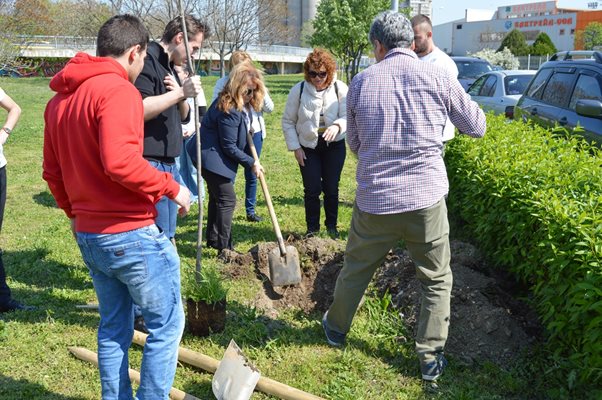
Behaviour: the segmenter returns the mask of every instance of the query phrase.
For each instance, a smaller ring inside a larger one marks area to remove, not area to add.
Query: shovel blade
[[[268,255],[268,259],[270,278],[273,286],[283,286],[299,284],[302,280],[300,266],[298,250],[293,246],[290,245],[286,247],[286,255],[282,256],[279,247],[272,249]]]
[[[218,400],[249,400],[260,377],[260,372],[249,361],[235,342],[232,339],[215,373],[212,382],[212,389],[214,394]]]

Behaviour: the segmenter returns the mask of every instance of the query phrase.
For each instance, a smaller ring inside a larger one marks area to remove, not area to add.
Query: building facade
[[[557,7],[557,0],[498,7],[488,13],[483,10],[466,10],[464,19],[458,20],[435,26],[432,31],[436,45],[449,54],[460,56],[487,48],[498,49],[505,36],[514,29],[521,31],[525,36],[527,43],[531,45],[539,33],[543,32],[547,34],[559,51],[573,50],[580,47],[575,45],[576,32],[584,27],[589,23],[595,21],[602,22],[602,11],[570,9]]]
[[[287,0],[287,5],[288,13],[286,23],[290,28],[292,40],[285,44],[293,46],[301,46],[303,29],[305,25],[315,18],[317,7],[319,3],[319,0]]]
[[[406,1],[399,1],[399,9],[407,8],[411,8],[411,12],[410,15],[413,16],[419,14],[427,15],[430,19],[432,15],[432,0],[408,0]]]

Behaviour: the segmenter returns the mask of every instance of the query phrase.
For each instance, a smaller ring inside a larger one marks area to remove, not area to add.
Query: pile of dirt
[[[499,273],[493,273],[474,246],[460,241],[451,241],[451,265],[454,275],[454,283],[452,291],[450,331],[446,351],[458,361],[469,365],[475,362],[490,361],[499,365],[508,365],[529,347],[540,336],[541,330],[536,314],[524,303],[516,298],[527,294],[516,282]],[[324,312],[331,303],[337,276],[343,264],[345,241],[313,237],[307,239],[291,237],[288,241],[298,249],[302,266],[302,281],[300,285],[280,288],[273,288],[269,280],[268,253],[276,247],[276,243],[260,243],[245,254],[231,252],[221,253],[222,261],[228,264],[226,271],[233,279],[254,276],[262,282],[264,290],[257,294],[253,305],[264,312],[267,317],[276,318],[280,310],[291,307],[302,310],[306,313]],[[415,277],[415,265],[404,249],[393,249],[387,256],[383,266],[376,272],[375,283],[380,295],[388,291],[392,297],[392,303],[403,315],[408,326],[415,331],[420,304],[419,284]]]

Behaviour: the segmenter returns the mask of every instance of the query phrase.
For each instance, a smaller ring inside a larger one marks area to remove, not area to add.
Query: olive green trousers
[[[434,360],[437,353],[443,351],[448,334],[450,314],[450,300],[453,277],[450,265],[449,229],[445,199],[443,198],[434,205],[420,210],[396,214],[379,215],[362,212],[355,203],[345,255],[344,264],[336,283],[333,302],[327,314],[327,322],[330,328],[341,333],[348,332],[361,299],[377,268],[381,266],[387,254],[400,240],[404,241],[416,267],[416,277],[420,281],[421,295],[421,305],[416,340],[416,348],[421,364],[429,363]]]

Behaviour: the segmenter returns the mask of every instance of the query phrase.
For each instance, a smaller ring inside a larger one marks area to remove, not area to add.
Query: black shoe
[[[260,222],[264,219],[256,214],[247,214],[246,219],[250,222]]]
[[[146,326],[143,316],[140,315],[140,316],[135,317],[134,325],[134,329],[143,333],[148,334],[149,332],[147,327]]]
[[[333,239],[337,239],[341,236],[336,228],[327,228],[328,235]]]
[[[25,305],[13,299],[11,299],[8,303],[0,306],[0,313],[6,312],[17,311],[30,311],[35,310],[38,308],[34,306]]]
[[[318,230],[307,230],[304,237],[307,238],[311,238],[316,236],[320,233],[319,232]]]

